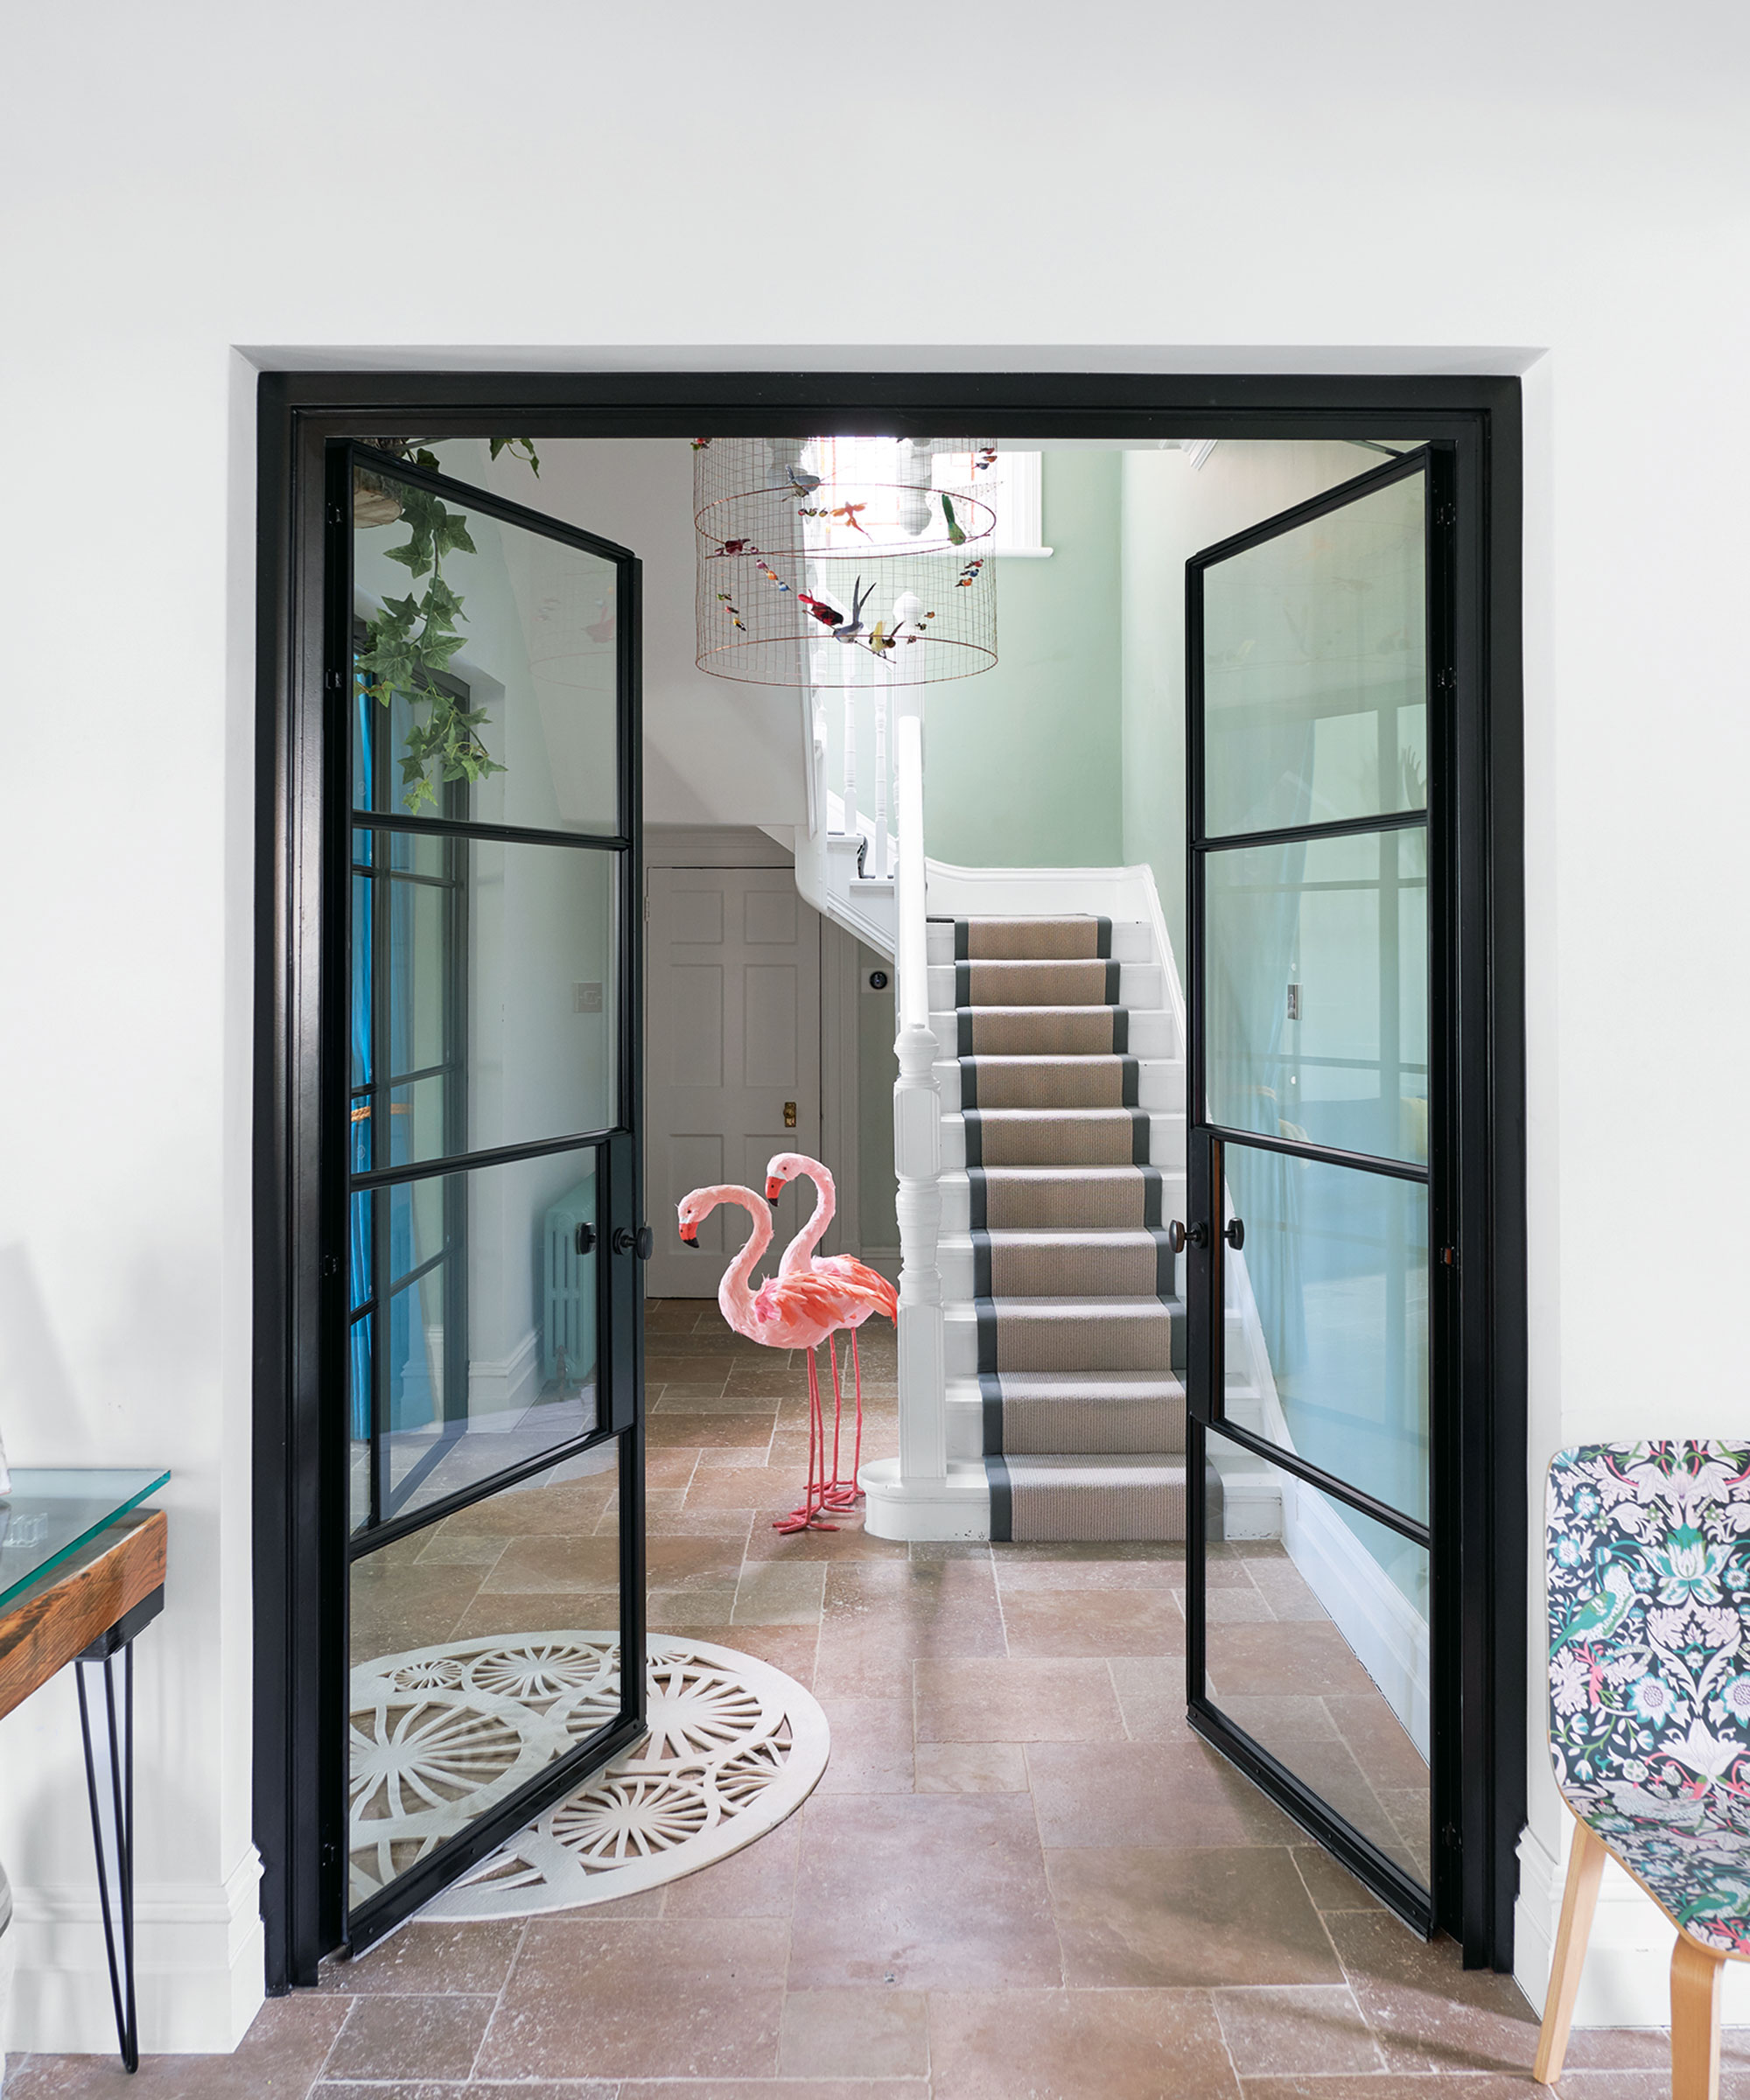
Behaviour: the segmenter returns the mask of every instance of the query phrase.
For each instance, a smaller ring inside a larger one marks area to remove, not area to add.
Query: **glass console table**
[[[122,2064],[131,2073],[139,2061],[134,1968],[132,1642],[163,1608],[165,1529],[164,1513],[138,1508],[171,1474],[160,1468],[16,1468],[0,1503],[0,1716],[10,1711],[70,1661],[75,1664],[88,1792],[114,2009]],[[87,1676],[101,1670],[103,1711],[100,1726]],[[118,1654],[122,1662],[120,1700],[113,1665]]]

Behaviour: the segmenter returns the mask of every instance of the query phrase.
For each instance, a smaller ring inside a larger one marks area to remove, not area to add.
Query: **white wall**
[[[807,823],[803,696],[796,690],[724,680],[697,669],[695,638],[696,534],[693,524],[691,446],[686,438],[542,443],[540,477],[507,454],[490,464],[483,442],[453,443],[438,448],[448,472],[632,549],[643,563],[645,813],[649,823],[689,825]]]
[[[249,1850],[249,1176],[254,357],[311,364],[1526,372],[1529,419],[1528,784],[1533,1473],[1563,1438],[1746,1424],[1735,1317],[1750,1247],[1750,1129],[1725,1106],[1718,1073],[1750,1025],[1742,928],[1742,788],[1750,738],[1741,626],[1750,430],[1741,412],[1746,214],[1740,143],[1750,17],[1718,1],[1480,0],[1464,14],[1390,0],[1248,0],[1222,10],[1101,0],[1083,10],[897,0],[877,18],[779,0],[763,10],[310,0],[297,9],[192,0],[147,9],[102,1],[14,17],[0,136],[9,234],[4,360],[6,766],[0,776],[0,891],[9,900],[0,981],[0,1420],[16,1460],[162,1460],[172,1465],[171,1610],[142,1646],[140,1791],[144,2016],[147,2045],[221,2046],[240,2031],[259,1984]],[[0,1851],[18,1885],[23,2046],[104,2045],[106,2012],[65,1680],[0,1724]],[[1535,1987],[1564,1821],[1535,1739],[1521,1959]],[[906,73],[848,117],[831,95],[898,53]],[[1657,1965],[1622,1970],[1614,2010],[1658,2010]]]

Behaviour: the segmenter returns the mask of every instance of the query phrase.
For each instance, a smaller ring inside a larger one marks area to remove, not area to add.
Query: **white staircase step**
[[[1140,1058],[1181,1059],[1182,1048],[1172,1014],[1168,1010],[1158,1008],[1129,1012],[1127,1018],[1127,1054]],[[943,1057],[953,1060],[958,1054],[958,1016],[953,1009],[932,1011],[929,1022],[941,1046]]]
[[[1131,1010],[1161,1008],[1165,1004],[1161,970],[1152,962],[1121,962],[1119,1004]],[[951,959],[944,962],[931,962],[928,969],[928,998],[932,1012],[956,1008],[956,968]]]
[[[1177,1114],[1182,1124],[1186,1082],[1184,1061],[1175,1058],[1138,1058],[1138,1106]],[[938,1060],[932,1068],[946,1110],[962,1107],[963,1082],[958,1059],[948,1058]]]
[[[1182,1164],[1185,1155],[1185,1119],[1182,1111],[1150,1110],[1150,1163],[1163,1169],[1170,1190],[1176,1182],[1182,1184]],[[965,1122],[958,1109],[944,1100],[942,1124],[942,1166],[945,1172],[966,1167]],[[1182,1071],[1180,1068],[1180,1092],[1182,1099]]]
[[[1111,931],[1111,956],[1122,962],[1145,963],[1154,961],[1150,927],[1141,920],[1115,920]],[[951,963],[955,959],[955,925],[950,920],[930,920],[927,931],[927,960],[931,963]]]

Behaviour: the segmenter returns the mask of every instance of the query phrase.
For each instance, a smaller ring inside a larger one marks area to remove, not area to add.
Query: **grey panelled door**
[[[648,1212],[656,1233],[648,1283],[654,1295],[710,1298],[743,1238],[740,1213],[720,1208],[699,1230],[697,1248],[682,1248],[675,1227],[675,1206],[690,1188],[728,1181],[764,1190],[768,1158],[782,1149],[819,1154],[821,924],[788,868],[653,868],[648,874],[647,1052]],[[788,1187],[775,1212],[780,1248],[805,1219],[815,1200],[810,1184]]]

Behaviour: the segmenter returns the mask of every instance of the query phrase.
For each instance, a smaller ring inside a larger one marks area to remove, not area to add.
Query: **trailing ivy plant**
[[[449,553],[476,553],[464,514],[452,510],[438,498],[410,484],[396,483],[393,493],[410,535],[405,543],[385,550],[388,558],[406,566],[416,583],[429,578],[423,592],[384,598],[381,614],[366,624],[364,644],[355,658],[357,674],[380,704],[390,707],[398,694],[407,699],[410,719],[401,760],[403,807],[411,814],[438,802],[437,781],[474,780],[507,769],[492,758],[479,732],[488,722],[486,709],[470,709],[438,682],[465,640],[457,626],[465,618],[462,598],[444,579],[441,564]],[[493,438],[491,458],[507,451],[525,459],[538,477],[539,459],[528,438]],[[380,446],[435,472],[440,464],[430,452],[402,440]]]

